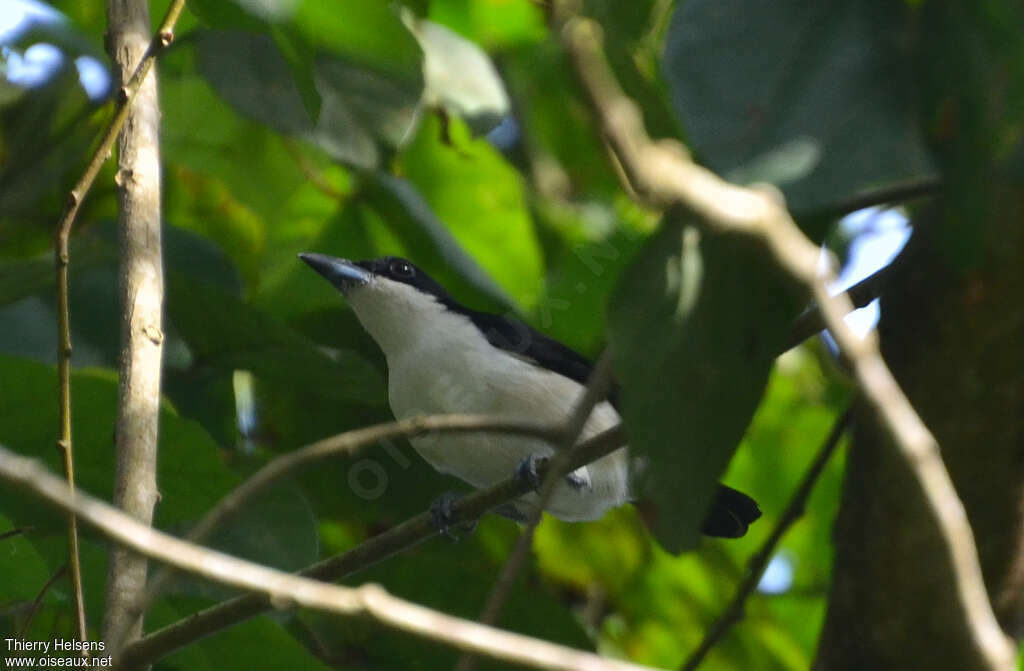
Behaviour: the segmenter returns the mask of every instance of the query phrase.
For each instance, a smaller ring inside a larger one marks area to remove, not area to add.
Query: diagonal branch
[[[275,483],[292,474],[315,463],[341,454],[352,455],[361,448],[382,441],[398,438],[410,438],[430,432],[441,431],[448,433],[474,432],[524,435],[554,440],[564,433],[561,427],[545,427],[532,422],[505,419],[484,415],[432,415],[415,417],[356,429],[321,440],[273,459],[220,500],[189,532],[186,539],[194,543],[201,543],[219,526],[223,525],[249,501]],[[132,609],[132,621],[141,616],[167,585],[175,572],[165,568],[154,576],[143,598]],[[115,650],[120,648],[122,632],[115,632],[108,641]],[[369,561],[374,564],[379,560],[371,555]]]
[[[937,442],[922,422],[883,361],[874,334],[862,340],[847,327],[843,318],[853,307],[845,293],[830,297],[827,286],[835,276],[831,269],[823,275],[818,272],[819,248],[801,233],[773,188],[744,188],[729,183],[693,161],[684,146],[673,140],[654,141],[647,135],[638,106],[624,94],[605,60],[601,45],[600,29],[594,22],[573,16],[568,2],[557,2],[554,10],[564,46],[603,133],[634,192],[656,207],[681,206],[697,214],[711,233],[741,233],[756,239],[774,258],[778,266],[806,288],[818,306],[843,355],[847,358],[864,397],[912,470],[939,525],[956,578],[955,591],[966,615],[966,628],[991,671],[1013,669],[1014,650],[997,623],[982,578],[974,538],[963,507],[940,456]]]
[[[742,618],[745,603],[759,584],[763,573],[783,536],[802,515],[813,488],[831,457],[837,449],[851,418],[851,411],[848,407],[836,421],[772,531],[756,554],[749,560],[745,576],[731,602],[707,632],[699,645],[682,667],[682,671],[695,671],[709,652],[724,636],[732,626]]]
[[[542,517],[543,511],[550,500],[562,477],[573,469],[566,467],[581,446],[574,447],[594,409],[607,395],[612,384],[610,356],[606,350],[598,359],[583,394],[565,424],[559,447],[542,480],[535,509],[531,510],[525,525],[499,575],[478,620],[483,625],[494,625],[510,595],[516,579],[522,569],[532,545],[535,530]],[[455,671],[472,671],[476,664],[476,657],[466,653],[456,664]]]
[[[893,266],[889,264],[871,275],[846,289],[846,293],[853,307],[861,308],[867,305],[873,300],[881,296],[893,273]],[[827,328],[823,315],[816,304],[803,311],[791,324],[787,339],[782,351],[787,351],[797,346],[809,338]]]
[[[139,522],[102,501],[83,494],[69,492],[64,482],[52,475],[34,461],[0,447],[0,479],[29,490],[50,503],[66,510],[73,509],[79,519],[93,526],[119,544],[136,552],[225,585],[258,592],[278,607],[297,605],[347,616],[366,616],[383,625],[450,646],[511,663],[546,669],[610,671],[637,671],[650,668],[602,658],[594,654],[573,649],[530,637],[503,631],[451,616],[392,596],[379,586],[370,583],[355,589],[327,584],[289,574],[203,548],[168,535]]]
[[[128,644],[121,655],[122,668],[130,668],[155,661],[177,649],[266,611],[272,607],[265,594],[255,592],[228,600],[187,617]],[[424,512],[348,551],[320,562],[301,571],[299,575],[325,581],[341,579],[439,534],[431,513]],[[453,502],[450,522],[455,526],[475,520],[491,509],[527,493],[529,486],[516,477],[510,478],[490,488],[473,492]],[[596,460],[623,446],[626,438],[619,425],[581,443],[565,468],[574,469]]]
[[[19,638],[24,638],[39,607],[44,597],[51,588],[64,574],[68,572],[68,563],[64,563],[58,568],[44,584],[39,591],[30,606],[24,621],[20,629],[17,634]]]

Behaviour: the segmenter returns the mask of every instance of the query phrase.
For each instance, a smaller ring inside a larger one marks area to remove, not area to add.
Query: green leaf
[[[261,18],[246,10],[242,2],[219,0],[190,0],[186,6],[202,23],[212,27],[237,29],[256,32],[266,29],[266,22]]]
[[[547,32],[543,8],[538,4],[528,1],[495,2],[491,0],[430,0],[429,5],[429,18],[454,30],[489,50],[506,49],[518,46],[534,45],[546,39]]]
[[[322,55],[317,60],[315,68],[315,80],[322,99],[322,107],[319,121],[307,136],[335,159],[360,168],[372,169],[382,164],[384,151],[392,151],[400,145],[417,120],[422,83],[420,78],[397,78],[385,71],[365,65],[344,56]]]
[[[431,118],[424,124],[415,138],[401,155],[400,169],[417,188],[434,214],[498,284],[520,304],[529,306],[536,302],[543,278],[543,263],[521,177],[487,141],[470,138],[464,126],[454,119],[449,124],[449,141],[445,141],[439,120]]]
[[[365,403],[383,396],[383,382],[375,369],[356,353],[338,349],[331,357],[301,335],[256,308],[221,290],[179,274],[170,274],[169,279],[168,312],[174,326],[188,345],[198,365],[227,370],[246,369],[264,381],[282,389],[302,389],[344,403]]]
[[[79,168],[95,132],[88,120],[96,107],[88,99],[78,80],[78,75],[72,62],[66,62],[46,84],[28,91],[12,103],[0,108],[0,143],[3,153],[0,170],[0,231],[6,232],[6,219],[21,221],[37,217],[49,209],[39,202],[56,195],[65,196],[67,187],[76,178],[71,174]],[[64,201],[53,198],[52,212],[45,220],[50,227]]]
[[[912,29],[907,9],[898,3],[848,2],[827,5],[791,0],[767,4],[733,0],[693,0],[678,5],[667,36],[664,67],[676,112],[684,123],[689,143],[711,168],[734,180],[773,182],[782,188],[792,209],[803,212],[827,206],[867,186],[933,173],[933,168],[917,128],[911,62],[904,50]]]
[[[390,3],[373,0],[347,0],[342,4],[312,0],[305,0],[294,17],[294,25],[319,52],[345,58],[351,62],[370,67],[394,79],[411,83],[421,82],[421,68],[422,54],[415,40],[400,20]]]
[[[0,575],[4,575],[4,580],[0,581],[0,604],[8,605],[16,601],[29,601],[33,600],[52,574],[44,559],[27,539],[26,532],[0,539]],[[19,526],[0,513],[0,534],[11,532]],[[54,599],[51,593],[50,600]]]
[[[196,35],[199,72],[203,74],[222,98],[245,115],[286,133],[297,134],[309,131],[312,127],[312,121],[292,73],[291,67],[270,36],[265,34],[226,30],[202,30]]]
[[[463,301],[480,300],[480,309],[503,310],[513,309],[513,303],[504,291],[463,247],[438,217],[415,186],[406,180],[377,172],[374,182],[366,187],[364,192],[366,200],[405,247],[409,257],[426,268],[428,272]]]
[[[0,261],[0,307],[42,292],[53,292],[55,285],[55,264],[53,252],[49,252],[32,258],[7,261]],[[114,246],[96,236],[77,236],[70,244],[70,258],[74,261],[68,268],[70,277],[75,277],[79,272],[114,260],[116,252]]]
[[[616,373],[622,386],[622,408],[633,451],[648,460],[643,470],[646,488],[658,509],[654,530],[660,542],[673,553],[695,545],[718,478],[725,469],[761,399],[771,366],[783,343],[795,310],[794,293],[765,251],[745,236],[702,234],[686,215],[672,213],[623,275],[610,306],[610,344]]]

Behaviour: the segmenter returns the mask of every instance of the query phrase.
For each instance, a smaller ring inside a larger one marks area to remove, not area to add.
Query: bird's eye
[[[393,276],[399,278],[411,278],[414,274],[414,269],[410,263],[403,261],[393,261],[390,265],[390,271]]]

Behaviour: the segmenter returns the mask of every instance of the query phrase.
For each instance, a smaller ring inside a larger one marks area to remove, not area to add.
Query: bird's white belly
[[[582,392],[582,386],[569,379],[520,360],[490,347],[458,349],[442,342],[439,346],[411,348],[400,355],[388,357],[390,406],[397,418],[440,413],[487,414],[553,425],[566,421]],[[454,475],[478,488],[492,485],[513,475],[517,466],[532,453],[551,455],[552,447],[543,440],[518,436],[476,433],[472,434],[431,434],[410,440],[417,452],[437,470]],[[576,491],[563,483],[557,488],[547,508],[552,514],[567,520],[598,519],[608,508],[624,503],[628,498],[628,472],[625,448],[582,468],[580,474],[590,482],[588,487]],[[602,403],[595,410],[584,430],[583,437],[594,435],[618,422],[618,415],[609,403]],[[537,498],[532,493],[519,502],[527,506]]]

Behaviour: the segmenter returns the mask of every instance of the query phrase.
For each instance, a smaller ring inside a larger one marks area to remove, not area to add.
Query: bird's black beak
[[[354,287],[363,285],[368,283],[372,277],[372,273],[348,260],[315,253],[299,253],[298,257],[342,292]]]

